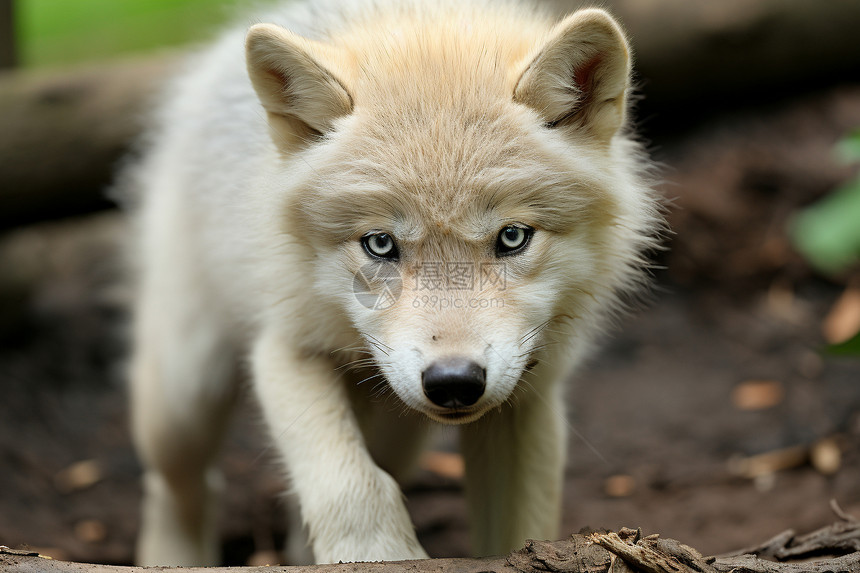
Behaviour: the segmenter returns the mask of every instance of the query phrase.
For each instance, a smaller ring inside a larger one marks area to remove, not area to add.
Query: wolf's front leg
[[[560,518],[566,439],[563,402],[557,384],[535,384],[518,389],[519,395],[511,403],[488,413],[479,420],[463,428],[462,449],[466,464],[466,487],[473,532],[473,552],[479,556],[503,554],[522,547],[526,539],[557,539]]]
[[[283,457],[300,503],[303,520],[307,527],[315,559],[319,563],[343,561],[394,560],[424,558],[428,556],[418,542],[399,487],[392,477],[377,467],[369,454],[352,410],[346,390],[336,376],[331,363],[324,358],[299,355],[289,336],[273,330],[262,333],[255,345],[253,356],[253,372],[256,390],[276,446]]]

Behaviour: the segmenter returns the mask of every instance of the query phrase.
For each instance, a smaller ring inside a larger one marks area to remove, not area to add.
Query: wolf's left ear
[[[334,120],[351,112],[353,108],[353,99],[344,84],[340,68],[345,68],[344,57],[335,48],[303,38],[275,25],[259,24],[251,27],[246,38],[246,59],[249,76],[261,102],[268,113],[270,126],[277,143],[282,146],[304,141],[307,135],[324,133],[332,129]]]
[[[586,9],[568,16],[554,27],[544,45],[526,61],[514,91],[514,100],[529,106],[536,111],[548,125],[555,127],[573,127],[586,130],[599,141],[607,143],[624,123],[627,91],[630,81],[630,59],[628,46],[622,30],[610,15],[600,9]]]

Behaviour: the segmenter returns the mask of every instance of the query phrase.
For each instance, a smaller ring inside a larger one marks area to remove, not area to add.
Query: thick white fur
[[[141,157],[127,178],[139,191],[137,259],[140,267],[133,366],[133,431],[146,473],[138,560],[143,564],[210,564],[217,561],[216,508],[219,479],[213,465],[236,390],[237,367],[246,362],[275,445],[284,461],[316,562],[424,558],[396,481],[410,469],[431,421],[461,423],[476,554],[500,553],[518,547],[527,537],[550,538],[557,536],[565,445],[561,383],[579,361],[621,293],[637,285],[659,218],[639,147],[626,135],[625,118],[630,63],[625,37],[609,16],[598,10],[580,11],[557,23],[526,6],[485,0],[428,2],[355,0],[294,5],[263,17],[266,24],[231,32],[190,62],[167,93]],[[398,242],[405,291],[393,308],[373,311],[358,303],[352,292],[354,273],[371,261],[360,245],[360,236],[373,230],[389,232]],[[463,355],[486,368],[486,390],[479,402],[454,418],[423,396],[420,374],[435,358]],[[505,263],[506,283],[472,291],[445,291],[446,307],[415,305],[419,265],[428,262]],[[496,260],[494,246],[500,228],[517,221],[536,228],[530,246],[521,254]],[[475,299],[497,301],[493,308],[470,308]]]

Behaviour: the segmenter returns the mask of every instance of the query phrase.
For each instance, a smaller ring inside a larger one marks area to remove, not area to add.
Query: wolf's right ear
[[[574,13],[560,22],[552,29],[546,42],[520,66],[520,76],[514,89],[514,100],[527,105],[537,112],[548,125],[561,128],[572,127],[586,132],[602,143],[607,143],[624,123],[626,108],[626,98],[631,72],[629,49],[624,35],[619,26],[609,14],[599,9],[586,9]]]
[[[279,26],[267,24],[258,24],[251,27],[246,38],[246,57],[248,72],[254,88],[268,115],[274,138],[279,147],[303,141],[310,135],[326,133],[332,129],[334,120],[351,112],[353,108],[353,99],[342,80],[336,73],[338,66],[343,67],[344,58],[335,48],[300,37]]]

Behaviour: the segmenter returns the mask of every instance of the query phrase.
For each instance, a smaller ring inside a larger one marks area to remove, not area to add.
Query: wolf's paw
[[[390,475],[375,465],[364,468],[365,472],[347,480],[342,476],[335,482],[330,484],[317,483],[315,495],[308,495],[303,510],[311,533],[313,552],[317,563],[327,563],[369,561],[395,561],[428,558],[427,554],[418,542],[413,524],[403,502],[403,495],[398,484]],[[336,486],[340,489],[335,496],[326,499],[321,493],[333,490]]]

